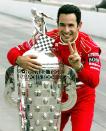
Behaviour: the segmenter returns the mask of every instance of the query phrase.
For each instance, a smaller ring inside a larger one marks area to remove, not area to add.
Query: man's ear
[[[80,23],[78,25],[78,30],[80,30],[82,26],[82,21],[80,21]]]

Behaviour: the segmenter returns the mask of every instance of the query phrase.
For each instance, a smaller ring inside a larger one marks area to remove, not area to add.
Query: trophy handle
[[[16,67],[12,66],[10,67],[6,70],[5,77],[5,85],[4,96],[6,103],[7,103],[13,107],[17,107],[17,97],[18,99],[17,92],[17,88],[15,88],[16,84],[15,79],[16,76],[14,75],[16,74],[15,71]]]
[[[72,88],[70,85],[66,87],[66,93],[68,96],[68,100],[66,102],[62,103],[61,104],[61,111],[66,111],[71,109],[75,104],[77,100],[77,95],[76,90],[73,86]],[[74,82],[73,85],[75,84]]]
[[[66,94],[68,97],[67,101],[66,102],[62,102],[61,105],[61,111],[66,111],[71,109],[75,104],[77,100],[76,85],[76,73],[74,69],[66,65],[62,65],[64,66],[63,69],[64,67],[63,71],[64,69],[63,81],[62,79],[63,87],[65,84],[65,90]]]

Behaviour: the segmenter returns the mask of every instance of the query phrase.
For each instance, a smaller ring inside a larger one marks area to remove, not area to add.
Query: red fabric
[[[65,112],[62,112],[61,119],[61,127],[60,131],[64,131],[63,130],[65,126],[68,121],[69,120],[70,120],[72,127],[72,131],[90,131],[93,117],[94,111],[95,95],[95,90],[86,86],[83,85],[81,88],[77,89],[77,102],[74,107],[70,110]],[[71,119],[70,117],[71,115]]]
[[[71,110],[64,112],[62,112],[61,127],[61,131],[63,131],[63,129],[70,116],[71,116],[72,127],[72,131],[90,131],[90,129],[92,121],[94,109],[95,97],[95,88],[98,84],[99,83],[100,69],[101,65],[99,57],[100,52],[100,48],[91,40],[87,34],[80,32],[79,33],[78,37],[76,41],[76,45],[78,52],[81,57],[81,60],[84,66],[82,70],[79,72],[77,74],[79,80],[84,83],[81,87],[82,88],[77,89],[77,94],[78,98],[76,104]],[[58,30],[54,30],[46,34],[53,38],[55,39],[55,40],[52,51],[53,51],[60,61],[69,66],[71,66],[68,61],[68,56],[70,55],[70,51],[69,50],[68,45],[63,45],[60,40],[58,32]],[[29,50],[33,44],[31,43],[32,41],[28,42],[24,42],[24,45],[23,43],[19,46],[11,49],[8,53],[7,57],[11,64],[15,65],[15,62],[18,56],[22,55],[25,51]],[[63,103],[67,97],[64,93],[62,99]]]
[[[24,42],[13,48],[11,48],[7,54],[7,57],[9,61],[12,65],[15,65],[16,63],[15,64],[17,57],[23,55],[23,53],[24,53],[30,49],[33,45],[33,43],[32,38],[29,42],[27,41]]]

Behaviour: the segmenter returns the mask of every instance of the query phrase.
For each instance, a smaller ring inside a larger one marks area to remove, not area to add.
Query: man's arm
[[[16,64],[22,67],[22,68],[34,71],[36,71],[40,69],[41,69],[41,64],[36,61],[35,59],[37,59],[36,55],[31,55],[23,56],[23,55],[26,51],[30,50],[30,49],[33,45],[32,40],[31,40],[28,42],[26,41],[16,47],[13,48],[9,50],[8,55],[7,53],[7,57],[9,61],[12,65],[16,65]]]
[[[100,53],[99,55],[100,49],[96,47],[94,47],[96,48],[91,51],[93,52],[88,53],[86,57],[85,56],[85,61],[83,65],[83,67],[78,73],[77,71],[78,79],[89,86],[94,88],[99,84],[100,76],[101,63],[100,60]]]

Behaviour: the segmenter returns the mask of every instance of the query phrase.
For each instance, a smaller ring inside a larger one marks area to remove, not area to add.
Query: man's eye
[[[65,26],[64,23],[59,23],[59,26]]]
[[[74,24],[69,24],[69,27],[72,27],[73,25]]]

